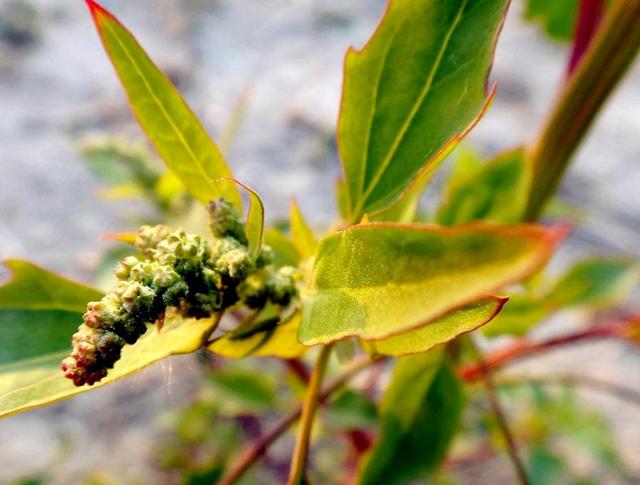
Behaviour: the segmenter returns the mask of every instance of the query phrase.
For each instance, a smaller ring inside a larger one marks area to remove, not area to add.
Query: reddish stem
[[[494,369],[535,354],[581,341],[602,338],[627,338],[625,331],[629,326],[639,323],[635,320],[628,320],[621,323],[619,322],[601,325],[579,332],[541,342],[534,343],[521,339],[506,347],[498,350],[485,356],[484,364],[487,369]],[[461,367],[458,371],[460,378],[466,381],[471,381],[479,379],[483,376],[483,369],[481,365],[474,363]]]
[[[310,377],[310,373],[308,369],[304,363],[300,360],[296,358],[286,359],[283,361],[292,374],[296,376],[303,384],[308,384]]]
[[[580,2],[578,14],[571,53],[567,69],[567,77],[570,77],[573,72],[576,68],[590,44],[602,20],[605,9],[605,4],[604,0],[581,0]]]

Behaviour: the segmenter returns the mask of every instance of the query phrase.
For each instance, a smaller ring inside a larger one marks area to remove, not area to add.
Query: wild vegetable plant
[[[638,281],[638,267],[631,259],[591,259],[579,263],[555,281],[539,274],[569,231],[566,223],[537,222],[600,107],[631,64],[640,44],[640,0],[619,0],[598,6],[597,29],[584,27],[595,18],[589,2],[580,3],[570,71],[556,103],[538,137],[520,147],[510,148],[488,160],[463,155],[449,178],[439,209],[432,214],[419,213],[419,200],[442,163],[489,108],[497,87],[486,83],[509,0],[391,0],[377,30],[363,48],[347,50],[337,138],[344,174],[336,183],[339,217],[328,233],[317,235],[293,202],[287,230],[264,228],[265,206],[257,193],[234,178],[228,163],[184,100],[125,27],[96,1],[86,0],[103,44],[143,130],[170,171],[167,175],[151,171],[139,157],[129,157],[130,178],[168,214],[171,200],[204,205],[209,217],[192,233],[163,223],[112,236],[129,245],[129,254],[115,266],[116,285],[105,294],[21,260],[4,262],[12,277],[0,288],[0,414],[6,416],[73,396],[134,373],[169,355],[203,351],[232,359],[275,357],[284,360],[307,385],[301,405],[223,465],[219,483],[235,483],[278,437],[299,421],[287,483],[305,483],[316,475],[308,465],[312,431],[318,408],[336,409],[378,401],[372,415],[378,430],[351,428],[349,434],[358,452],[355,462],[342,471],[359,484],[404,483],[434,474],[448,455],[465,407],[464,383],[484,382],[498,428],[521,483],[531,481],[501,406],[493,372],[511,362],[546,349],[592,338],[614,338],[640,342],[640,316],[624,303]],[[555,312],[572,307],[613,309],[620,318],[541,343],[522,338],[484,355],[477,345],[477,329],[487,338],[508,335],[520,337]],[[332,401],[334,394],[367,368],[373,377],[384,367],[394,367],[383,395],[366,397],[354,388]],[[328,368],[333,350],[341,355],[340,370]],[[174,187],[167,199],[157,187]],[[305,363],[312,358],[315,362],[308,376]],[[543,448],[537,448],[536,460],[545,459]]]

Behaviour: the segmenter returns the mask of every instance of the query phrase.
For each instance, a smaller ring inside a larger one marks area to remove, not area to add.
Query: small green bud
[[[286,266],[281,268],[267,279],[266,285],[270,301],[276,304],[284,306],[289,304],[293,298],[297,295],[297,290],[295,282],[297,271],[294,267]]]
[[[135,242],[135,246],[145,253],[149,250],[154,248],[169,235],[170,229],[165,225],[160,225],[152,226],[144,225],[139,230]]]
[[[244,245],[248,242],[242,221],[242,217],[240,211],[234,204],[223,198],[218,199],[210,202],[208,206],[208,210],[210,219],[210,228],[214,237],[219,238],[232,237]]]

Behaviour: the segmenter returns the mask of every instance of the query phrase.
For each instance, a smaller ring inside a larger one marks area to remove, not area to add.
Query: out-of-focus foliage
[[[381,425],[380,434],[374,448],[364,462],[358,481],[359,485],[372,484],[401,484],[427,476],[430,472],[434,471],[444,457],[451,441],[457,430],[457,425],[463,405],[463,399],[461,386],[449,364],[441,359],[441,354],[436,351],[424,355],[404,357],[398,360],[391,382],[381,402]]]
[[[571,39],[575,28],[577,12],[579,5],[579,0],[527,0],[526,5],[525,17],[540,24],[544,30],[551,38],[561,41],[567,41]]]
[[[543,281],[539,284],[526,286],[525,292],[513,294],[501,313],[481,331],[488,336],[496,336],[504,334],[524,335],[534,326],[555,312],[574,308],[593,309],[601,310],[615,307],[623,303],[640,281],[640,268],[632,259],[613,259],[593,258],[578,262],[556,281]]]

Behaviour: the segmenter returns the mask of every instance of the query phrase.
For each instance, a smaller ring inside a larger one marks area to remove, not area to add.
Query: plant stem
[[[331,344],[322,347],[307,387],[302,408],[301,420],[295,449],[293,454],[289,478],[288,485],[298,485],[302,483],[304,479],[309,448],[310,437],[318,403],[320,389],[332,348]]]
[[[570,77],[577,67],[590,44],[601,22],[605,8],[605,0],[580,0],[578,14],[571,52],[567,68],[567,78]]]
[[[499,379],[497,386],[518,386],[528,384],[553,385],[557,385],[574,387],[579,386],[602,392],[611,395],[640,407],[640,391],[620,384],[597,378],[585,375],[509,375],[508,377]]]
[[[486,389],[490,404],[506,443],[508,455],[512,464],[520,485],[529,485],[529,480],[524,466],[519,456],[515,440],[508,424],[507,419],[499,400],[491,372],[487,367],[481,353],[471,337],[469,340],[472,349],[476,356],[478,364],[481,370],[481,375]]]
[[[605,324],[582,331],[536,343],[528,342],[524,339],[517,341],[503,349],[498,350],[486,356],[484,360],[485,368],[491,370],[514,362],[523,358],[562,346],[586,340],[605,338],[619,338],[626,339],[624,330],[629,326],[640,324],[637,320],[632,319],[621,322]],[[478,364],[472,364],[458,369],[459,377],[466,381],[477,380],[483,376],[483,368]]]
[[[529,221],[537,219],[551,195],[555,192],[573,154],[602,106],[631,64],[640,47],[640,0],[615,0],[584,56],[561,93],[558,101],[538,137],[527,150],[527,161],[533,172],[533,182],[530,191],[526,217]]]
[[[202,347],[206,347],[210,342],[210,337],[215,331],[217,329],[224,314],[224,309],[216,314],[215,318],[212,325],[202,337]]]
[[[218,485],[230,485],[237,481],[264,453],[270,445],[287,431],[289,427],[299,419],[302,413],[302,405],[298,406],[286,416],[270,431],[257,440],[249,444],[249,446],[242,451],[230,466],[227,472],[220,481]],[[353,362],[351,366],[325,386],[318,396],[318,401],[323,402],[335,392],[341,388],[355,376],[365,369],[379,362],[372,360],[365,356]]]

